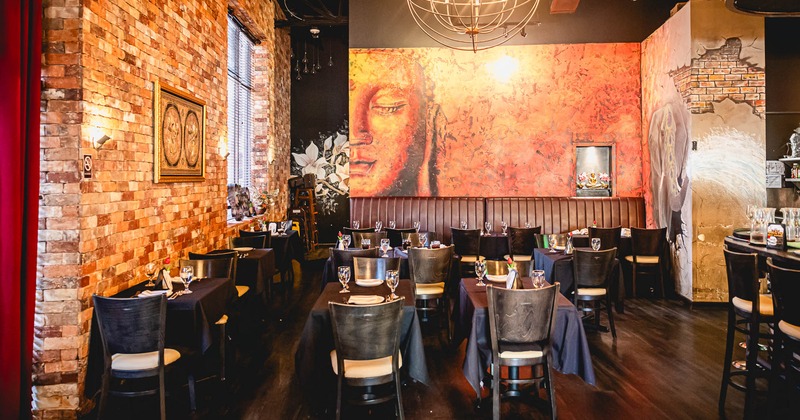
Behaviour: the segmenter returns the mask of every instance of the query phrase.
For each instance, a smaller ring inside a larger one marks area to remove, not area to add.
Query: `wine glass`
[[[508,234],[507,233],[508,226],[505,220],[501,220],[501,224],[502,234],[504,235]]]
[[[342,242],[345,248],[345,249],[349,248],[351,241],[351,235],[343,235],[342,238]]]
[[[390,246],[390,242],[388,238],[382,238],[380,241],[380,248],[383,254],[382,256],[384,257],[388,257],[388,251]]]
[[[287,220],[283,222],[283,227],[284,233],[286,233],[290,231],[291,227],[291,220]]]
[[[371,240],[368,238],[362,238],[361,243],[361,248],[364,249],[369,249],[371,245]]]
[[[396,300],[400,297],[395,294],[396,289],[399,284],[399,275],[398,270],[386,270],[386,283],[388,287],[389,287],[391,291],[391,295],[389,297],[390,301]]]
[[[183,294],[188,294],[192,293],[189,287],[193,279],[193,267],[189,266],[185,266],[180,268],[180,276],[185,287]]]
[[[359,229],[360,225],[360,221],[358,220],[353,220],[351,225],[353,229]]]
[[[524,225],[526,229],[527,228],[531,228],[532,227],[530,223],[531,222],[526,221]]]
[[[555,248],[558,237],[556,234],[549,234],[548,237],[549,245],[550,249],[550,253],[554,253],[557,252]]]
[[[428,243],[427,233],[423,233],[419,235],[420,242],[422,247],[427,247]]]
[[[349,288],[348,290],[347,283],[349,282],[351,273],[350,272],[350,266],[340,266],[338,269],[338,277],[339,281],[342,285],[343,289],[338,293],[350,293]]]
[[[492,232],[492,223],[488,221],[484,223],[484,226],[486,231],[486,235],[490,235]]]
[[[594,237],[592,238],[591,239],[591,246],[594,251],[599,251],[601,246],[601,239],[599,238]]]
[[[148,281],[145,286],[146,287],[154,287],[155,285],[154,280],[157,269],[156,264],[152,262],[151,262],[146,265],[145,269],[145,273],[148,279]]]
[[[393,229],[397,228],[396,227],[396,221],[394,220],[389,220],[388,223],[388,228]]]
[[[468,226],[466,221],[462,220],[461,222],[460,220],[460,228],[463,229],[467,229]]]
[[[475,272],[477,279],[478,277],[478,282],[475,286],[486,286],[486,285],[483,281],[483,279],[486,273],[486,268],[485,261],[481,260],[476,260],[475,263]]]
[[[383,227],[382,221],[376,221],[375,224],[375,231],[377,232],[381,231],[382,225]]]
[[[538,289],[544,287],[546,283],[545,276],[545,271],[543,270],[533,270],[533,287]]]
[[[414,221],[413,223],[413,227],[418,234],[420,227],[420,222],[418,221]]]

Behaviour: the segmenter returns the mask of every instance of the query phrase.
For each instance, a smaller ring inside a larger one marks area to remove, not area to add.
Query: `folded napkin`
[[[621,237],[629,237],[631,236],[631,232],[630,228],[622,228],[621,231]]]
[[[375,295],[352,295],[348,300],[348,304],[354,304],[361,305],[382,303],[385,298]]]
[[[137,297],[148,297],[160,295],[167,294],[168,290],[145,290],[140,293]]]
[[[583,228],[581,229],[577,229],[572,231],[571,233],[574,235],[588,235],[588,228]]]

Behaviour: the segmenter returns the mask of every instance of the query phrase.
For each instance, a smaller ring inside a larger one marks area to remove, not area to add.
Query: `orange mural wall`
[[[350,188],[352,196],[463,196],[486,197],[519,196],[576,196],[575,145],[613,145],[612,187],[616,196],[642,196],[640,43],[617,43],[613,44],[538,45],[501,47],[477,53],[455,51],[441,48],[409,49],[350,49]]]

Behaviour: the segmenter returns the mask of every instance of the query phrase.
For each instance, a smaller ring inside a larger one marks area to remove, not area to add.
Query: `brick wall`
[[[88,407],[82,388],[88,349],[92,294],[110,295],[143,280],[143,266],[150,261],[185,256],[187,251],[205,251],[222,246],[239,226],[229,226],[225,218],[226,166],[219,154],[218,140],[226,136],[227,1],[172,1],[156,0],[110,1],[44,0],[41,199],[34,367],[34,415],[39,418],[73,418]],[[289,69],[288,37],[273,30],[275,7],[271,2],[230,2],[235,14],[261,42],[257,49],[263,58],[256,96],[267,99],[256,107],[255,114],[261,135],[255,140],[259,150],[273,151],[271,164],[257,163],[255,177],[287,197],[289,139],[287,126]],[[207,103],[206,136],[206,178],[205,182],[153,184],[153,83],[157,80],[190,93]],[[94,178],[83,181],[79,174],[80,160],[85,153],[94,156]],[[103,133],[113,138],[98,151],[92,148],[92,140]],[[285,197],[270,212],[269,217],[283,217]]]

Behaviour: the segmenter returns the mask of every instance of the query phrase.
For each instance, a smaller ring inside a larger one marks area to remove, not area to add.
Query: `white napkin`
[[[622,228],[621,231],[621,237],[629,237],[631,236],[631,232],[630,228]]]
[[[342,250],[344,250],[345,249],[343,241],[339,240],[338,239],[338,244],[337,249]]]
[[[581,229],[577,229],[572,231],[571,233],[574,235],[588,235],[588,228],[583,228]]]
[[[511,269],[508,274],[506,278],[506,287],[507,289],[511,289],[514,281],[517,275],[517,271],[513,269]]]
[[[383,298],[379,296],[375,295],[352,295],[348,300],[348,304],[358,304],[362,305],[369,304],[375,304],[383,302]]]
[[[145,290],[140,293],[137,297],[146,297],[159,295],[166,294],[170,291],[166,290]]]
[[[162,272],[163,278],[163,282],[162,287],[166,290],[171,292],[173,289],[172,284],[174,280],[173,279],[170,275],[168,271],[164,269]]]
[[[277,234],[276,229],[277,231],[277,227],[276,223],[272,222],[273,223],[269,223],[269,229],[271,233],[271,235],[275,235]]]

